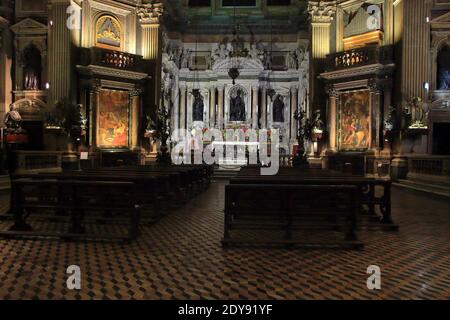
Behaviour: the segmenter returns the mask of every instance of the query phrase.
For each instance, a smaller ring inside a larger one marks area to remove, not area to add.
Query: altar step
[[[231,165],[226,165],[228,166],[223,165],[219,165],[214,168],[213,180],[214,179],[230,179],[236,176],[239,172],[241,168],[241,166]]]
[[[393,185],[403,188],[433,195],[450,200],[450,182],[442,181],[434,181],[418,179],[409,179],[407,180],[401,179],[397,181],[399,182],[394,182]]]

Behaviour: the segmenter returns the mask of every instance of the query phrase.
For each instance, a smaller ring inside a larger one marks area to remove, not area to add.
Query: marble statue
[[[449,70],[445,70],[441,72],[440,71],[438,90],[449,90],[450,88],[450,72]]]
[[[292,69],[297,70],[298,68],[298,59],[296,51],[290,51],[288,55],[288,69]]]
[[[273,121],[276,122],[284,122],[284,110],[285,104],[284,106],[283,98],[281,95],[277,95],[273,103]]]
[[[263,56],[263,63],[264,67],[266,70],[270,70],[272,66],[271,57],[271,53],[265,50]]]
[[[194,89],[193,92],[194,99],[193,106],[193,121],[203,121],[204,105],[203,98],[200,92],[200,90],[196,89]]]
[[[229,51],[225,43],[221,43],[217,49],[215,51],[215,61],[220,61],[224,60],[228,57],[229,53]]]
[[[183,51],[181,57],[181,65],[180,63],[181,68],[189,68],[190,66],[191,53],[190,49],[183,49]]]
[[[23,131],[21,127],[22,120],[21,116],[18,111],[18,107],[16,104],[12,103],[10,106],[10,111],[6,113],[4,120],[4,122],[6,127],[6,131],[12,133],[19,133]]]
[[[252,43],[254,44],[251,44],[250,49],[248,55],[249,58],[254,60],[258,60],[262,62],[263,62],[264,58],[264,53],[260,48],[259,50],[256,43]]]
[[[230,121],[245,121],[246,116],[245,109],[245,104],[244,100],[242,96],[242,90],[238,89],[236,93],[236,96],[231,98],[230,115]]]

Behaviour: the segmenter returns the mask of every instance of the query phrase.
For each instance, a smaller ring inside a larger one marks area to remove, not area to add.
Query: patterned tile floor
[[[209,190],[155,225],[142,227],[143,236],[133,244],[90,242],[66,242],[55,240],[0,240],[0,298],[5,299],[247,299],[450,299],[450,203],[400,189],[393,189],[393,212],[395,220],[400,226],[400,232],[360,231],[360,239],[366,243],[364,251],[358,251],[257,248],[241,248],[223,249],[220,244],[223,224],[224,182],[219,181],[212,184]],[[81,291],[71,291],[66,288],[66,267],[73,264],[81,266],[82,276]],[[382,273],[381,291],[371,291],[366,288],[367,267],[374,264],[380,266]]]

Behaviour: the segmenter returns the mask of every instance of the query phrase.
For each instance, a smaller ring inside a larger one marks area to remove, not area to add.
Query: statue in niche
[[[440,80],[438,90],[450,90],[450,71],[448,70],[446,70],[441,72],[439,78]]]
[[[246,119],[245,106],[244,98],[243,100],[242,94],[242,90],[238,89],[236,93],[236,96],[232,97],[231,96],[230,117],[230,121],[245,121]]]
[[[450,46],[446,45],[439,51],[437,60],[438,74],[438,90],[450,90]]]
[[[194,89],[193,92],[194,99],[193,106],[193,121],[203,121],[204,105],[203,98],[201,94],[199,89]]]
[[[29,45],[23,52],[23,67],[24,81],[23,85],[25,90],[39,90],[39,81],[41,69],[41,56],[40,51],[33,45]]]
[[[283,98],[281,95],[277,95],[273,103],[273,121],[276,122],[284,122],[284,106]]]

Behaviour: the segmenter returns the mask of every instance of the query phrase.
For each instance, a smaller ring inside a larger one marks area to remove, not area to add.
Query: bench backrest
[[[267,185],[227,185],[225,188],[225,208],[226,212],[231,213],[235,216],[269,216],[278,217],[282,219],[288,216],[312,216],[320,214],[342,214],[355,213],[359,208],[359,195],[358,188],[354,186],[335,185],[331,186],[327,185]]]

